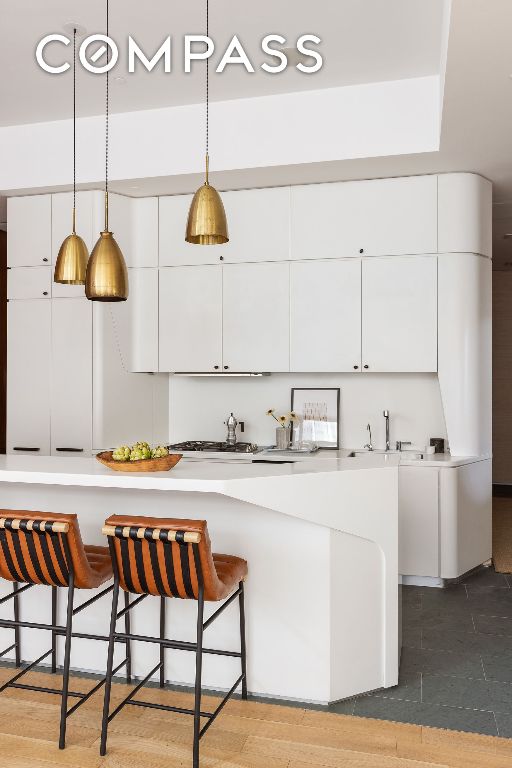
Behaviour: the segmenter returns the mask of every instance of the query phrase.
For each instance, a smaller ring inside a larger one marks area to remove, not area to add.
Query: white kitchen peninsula
[[[334,458],[282,464],[182,460],[173,471],[165,473],[129,474],[112,472],[91,458],[0,456],[1,508],[77,513],[85,542],[100,545],[102,523],[111,513],[207,519],[214,550],[246,557],[250,568],[247,582],[248,686],[253,694],[324,703],[397,683],[399,655],[398,566],[398,456],[377,454],[360,458]],[[194,604],[174,599],[167,614],[167,637],[192,640]],[[72,668],[102,672],[105,666],[106,648],[77,639],[73,646]],[[204,683],[208,688],[227,689],[232,683],[234,660],[213,656],[204,660]],[[234,607],[207,634],[209,646],[236,650],[238,613]],[[20,599],[22,618],[48,621],[50,614],[49,590],[36,586]],[[168,652],[168,678],[173,683],[190,684],[194,679],[192,654]],[[135,633],[158,627],[158,601],[147,600],[133,611],[132,628]],[[22,633],[22,659],[33,659],[48,646],[47,633],[24,629]],[[88,614],[86,630],[106,634],[111,604],[107,596]],[[157,651],[140,643],[134,647],[134,674],[144,675]],[[65,599],[59,601],[59,618],[63,615]],[[2,605],[2,618],[12,609]],[[81,613],[76,621],[77,632],[83,619]],[[2,583],[3,594],[11,587]],[[7,639],[7,630],[2,630],[2,640]]]

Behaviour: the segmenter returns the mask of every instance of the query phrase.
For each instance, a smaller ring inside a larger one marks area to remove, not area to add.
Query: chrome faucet
[[[386,451],[390,451],[390,443],[389,420],[389,410],[384,410],[383,415],[385,419],[385,449]]]
[[[368,422],[367,426],[367,430],[369,434],[369,442],[365,445],[364,446],[365,449],[368,449],[368,451],[373,451],[372,437],[371,430],[371,426]]]
[[[403,446],[410,446],[413,444],[409,441],[403,441],[397,440],[396,443],[396,450],[400,452],[403,450]]]

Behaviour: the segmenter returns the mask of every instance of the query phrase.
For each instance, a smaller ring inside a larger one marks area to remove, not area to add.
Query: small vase
[[[276,430],[276,448],[281,450],[285,450],[289,448],[291,437],[291,427],[277,427]]]

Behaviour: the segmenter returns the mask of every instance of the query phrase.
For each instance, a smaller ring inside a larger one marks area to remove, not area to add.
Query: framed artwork
[[[298,419],[293,426],[292,443],[297,444],[316,443],[321,448],[335,450],[339,448],[339,432],[340,388],[291,388],[291,410],[297,415]]]

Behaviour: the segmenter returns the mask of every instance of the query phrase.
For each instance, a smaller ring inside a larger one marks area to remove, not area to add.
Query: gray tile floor
[[[331,705],[330,711],[367,717],[405,722],[512,738],[512,577],[497,573],[491,568],[483,568],[457,584],[444,589],[403,587],[403,648],[398,686]]]

